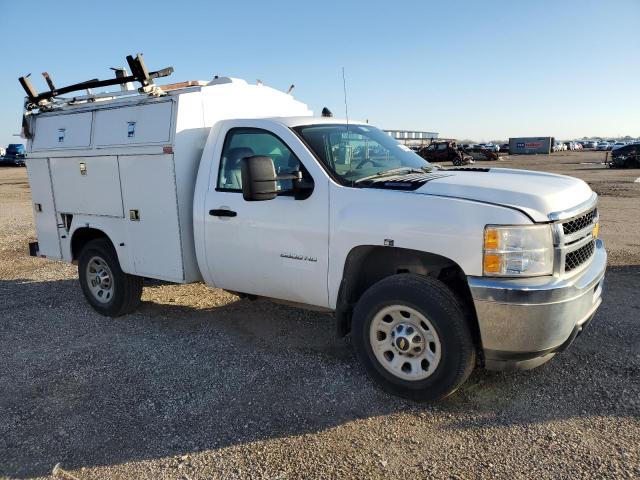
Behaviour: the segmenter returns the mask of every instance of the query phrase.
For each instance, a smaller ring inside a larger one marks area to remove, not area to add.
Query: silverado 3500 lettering
[[[53,93],[37,95],[28,85],[24,129],[28,140],[27,161],[38,241],[30,246],[33,255],[77,263],[81,287],[88,302],[102,315],[117,316],[132,312],[140,302],[144,276],[179,283],[199,282],[238,293],[284,300],[335,311],[339,334],[351,336],[355,352],[371,377],[389,392],[418,400],[443,398],[461,385],[476,366],[492,369],[533,368],[565,349],[593,317],[600,303],[607,255],[598,234],[597,196],[583,181],[565,176],[497,168],[441,170],[400,145],[370,124],[313,116],[305,104],[280,91],[228,77],[156,87],[147,71],[136,66],[136,77],[144,88],[63,100]]]
[[[313,262],[317,262],[317,258],[315,257],[311,257],[300,255],[290,254],[286,253],[282,253],[279,255],[283,258],[287,258],[297,260],[301,260]]]

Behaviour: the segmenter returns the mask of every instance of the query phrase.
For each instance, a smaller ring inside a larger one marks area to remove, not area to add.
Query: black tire
[[[640,157],[636,156],[632,157],[634,158],[629,158],[625,161],[624,168],[640,168]]]
[[[87,243],[82,250],[78,259],[78,271],[80,284],[85,297],[91,306],[99,313],[106,316],[117,317],[134,311],[140,303],[143,285],[143,278],[125,273],[121,269],[116,253],[111,243],[106,239],[96,239]],[[100,302],[91,291],[90,280],[87,275],[87,268],[90,261],[96,257],[102,259],[110,269],[113,287],[113,293],[107,302]]]
[[[367,290],[359,300],[354,310],[351,335],[356,355],[371,378],[387,392],[416,401],[431,401],[441,399],[451,394],[464,383],[471,373],[475,365],[475,349],[470,330],[459,302],[455,295],[441,282],[432,278],[414,274],[397,274],[379,281]],[[371,324],[376,314],[389,305],[403,305],[418,311],[430,321],[439,337],[441,348],[440,362],[431,375],[422,380],[406,380],[398,377],[381,365],[374,353],[369,338]]]

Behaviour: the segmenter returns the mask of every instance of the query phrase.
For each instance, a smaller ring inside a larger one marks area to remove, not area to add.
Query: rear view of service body
[[[285,92],[227,77],[157,86],[156,81],[172,69],[149,72],[139,56],[128,58],[131,76],[122,68],[113,79],[92,81],[56,89],[48,76],[50,90],[39,94],[26,78],[20,79],[27,93],[23,126],[37,237],[30,254],[77,264],[81,288],[88,302],[102,315],[117,316],[133,311],[140,301],[144,277],[179,283],[200,282],[250,297],[265,297],[335,312],[337,333],[351,336],[355,352],[371,377],[389,392],[415,399],[438,399],[456,390],[476,366],[492,369],[534,368],[566,348],[592,319],[600,303],[607,255],[598,234],[597,196],[585,183],[574,178],[543,173],[494,168],[437,168],[370,124],[313,116],[308,107]],[[67,92],[120,84],[121,91],[71,97]]]

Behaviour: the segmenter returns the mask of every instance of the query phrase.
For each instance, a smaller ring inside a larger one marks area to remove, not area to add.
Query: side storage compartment
[[[65,114],[38,116],[35,121],[34,136],[31,151],[42,150],[76,148],[89,147],[91,137],[92,115],[91,111],[82,113]]]
[[[57,219],[49,166],[49,159],[45,158],[28,158],[26,162],[33,205],[35,227],[40,254],[48,258],[57,259],[62,259],[60,242],[57,224]]]
[[[117,217],[123,217],[123,208],[120,190],[120,177],[117,156],[94,156],[90,157],[62,157],[50,159],[51,165],[53,187],[58,212],[63,213],[86,214]]]
[[[124,205],[127,236],[127,248],[134,264],[136,274],[175,282],[184,282],[181,240],[179,226],[173,155],[155,154],[157,155],[130,155],[118,157],[120,168],[123,201]]]
[[[96,111],[95,117],[94,140],[94,145],[99,148],[104,146],[161,143],[170,142],[171,130],[172,101],[164,101],[145,105],[130,106]]]

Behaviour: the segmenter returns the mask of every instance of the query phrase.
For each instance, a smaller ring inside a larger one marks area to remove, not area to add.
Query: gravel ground
[[[588,181],[601,196],[602,234],[611,255],[602,308],[593,323],[568,350],[534,371],[510,373],[474,372],[468,383],[450,398],[435,404],[416,404],[392,397],[373,387],[352,355],[348,341],[335,339],[332,317],[259,300],[253,302],[199,285],[175,286],[152,281],[145,285],[142,307],[134,314],[115,319],[100,317],[87,306],[80,292],[75,267],[27,257],[27,243],[34,235],[25,169],[0,168],[0,478],[156,479],[259,478],[545,478],[640,477],[640,219],[640,170],[612,171],[599,165],[604,153],[568,153],[549,156],[511,158],[498,165],[573,174]],[[56,463],[63,469],[51,474]]]

